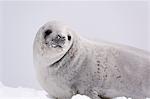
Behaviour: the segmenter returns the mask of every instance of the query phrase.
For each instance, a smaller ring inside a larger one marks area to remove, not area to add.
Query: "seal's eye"
[[[49,30],[49,29],[45,31],[46,36],[47,35],[50,35],[52,32],[52,30]]]
[[[70,41],[71,40],[71,36],[69,34],[68,36],[68,40]]]
[[[47,35],[50,35],[52,32],[53,31],[49,29],[45,31],[46,36]]]
[[[45,33],[44,38],[45,38],[51,34],[52,32],[53,31],[49,29],[45,31]]]

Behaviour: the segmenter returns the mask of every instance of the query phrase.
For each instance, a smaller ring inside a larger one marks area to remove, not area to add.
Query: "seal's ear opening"
[[[71,39],[71,37],[68,33],[68,37],[67,35],[69,42]]]

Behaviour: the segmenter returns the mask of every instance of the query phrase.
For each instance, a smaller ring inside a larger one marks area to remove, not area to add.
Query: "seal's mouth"
[[[48,47],[57,48],[63,48],[64,43],[65,45],[65,40],[66,40],[64,36],[58,35],[54,36],[56,37],[50,39],[49,37],[45,37],[45,43]]]
[[[73,42],[70,47],[64,55],[58,60],[53,63],[54,64],[49,65],[49,67],[54,67],[58,65],[56,64],[59,64],[64,58],[65,57],[66,57],[72,48],[73,46]]]

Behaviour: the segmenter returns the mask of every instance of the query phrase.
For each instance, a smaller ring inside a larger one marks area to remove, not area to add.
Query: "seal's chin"
[[[73,42],[69,42],[67,41],[62,45],[57,45],[59,44],[53,45],[48,46],[47,44],[47,51],[44,56],[46,58],[43,60],[47,60],[47,61],[43,63],[48,63],[46,65],[50,67],[53,66],[51,65],[57,63],[63,59],[63,57],[65,57],[68,51],[72,48],[73,44]]]
[[[67,52],[69,52],[73,46],[73,41],[72,43],[68,49],[53,59],[54,60],[56,60],[54,62],[49,65],[49,67],[51,67],[56,66],[53,64],[56,64],[62,61],[62,60],[67,54]]]

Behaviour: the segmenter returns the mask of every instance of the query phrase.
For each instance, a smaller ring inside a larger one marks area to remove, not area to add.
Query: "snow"
[[[47,93],[43,90],[39,90],[28,88],[18,87],[16,88],[8,87],[4,85],[0,82],[0,99],[50,99],[47,97]],[[91,99],[87,97],[88,96],[80,95],[75,95],[77,96],[73,96],[72,99]],[[117,98],[114,99],[126,99],[128,98],[122,97],[119,97]],[[131,99],[132,98],[130,98],[127,99]],[[150,99],[150,98],[148,98],[146,99]]]
[[[46,92],[41,90],[39,90],[28,88],[19,87],[17,88],[8,87],[4,86],[1,82],[0,85],[0,99],[48,99],[46,96]]]

